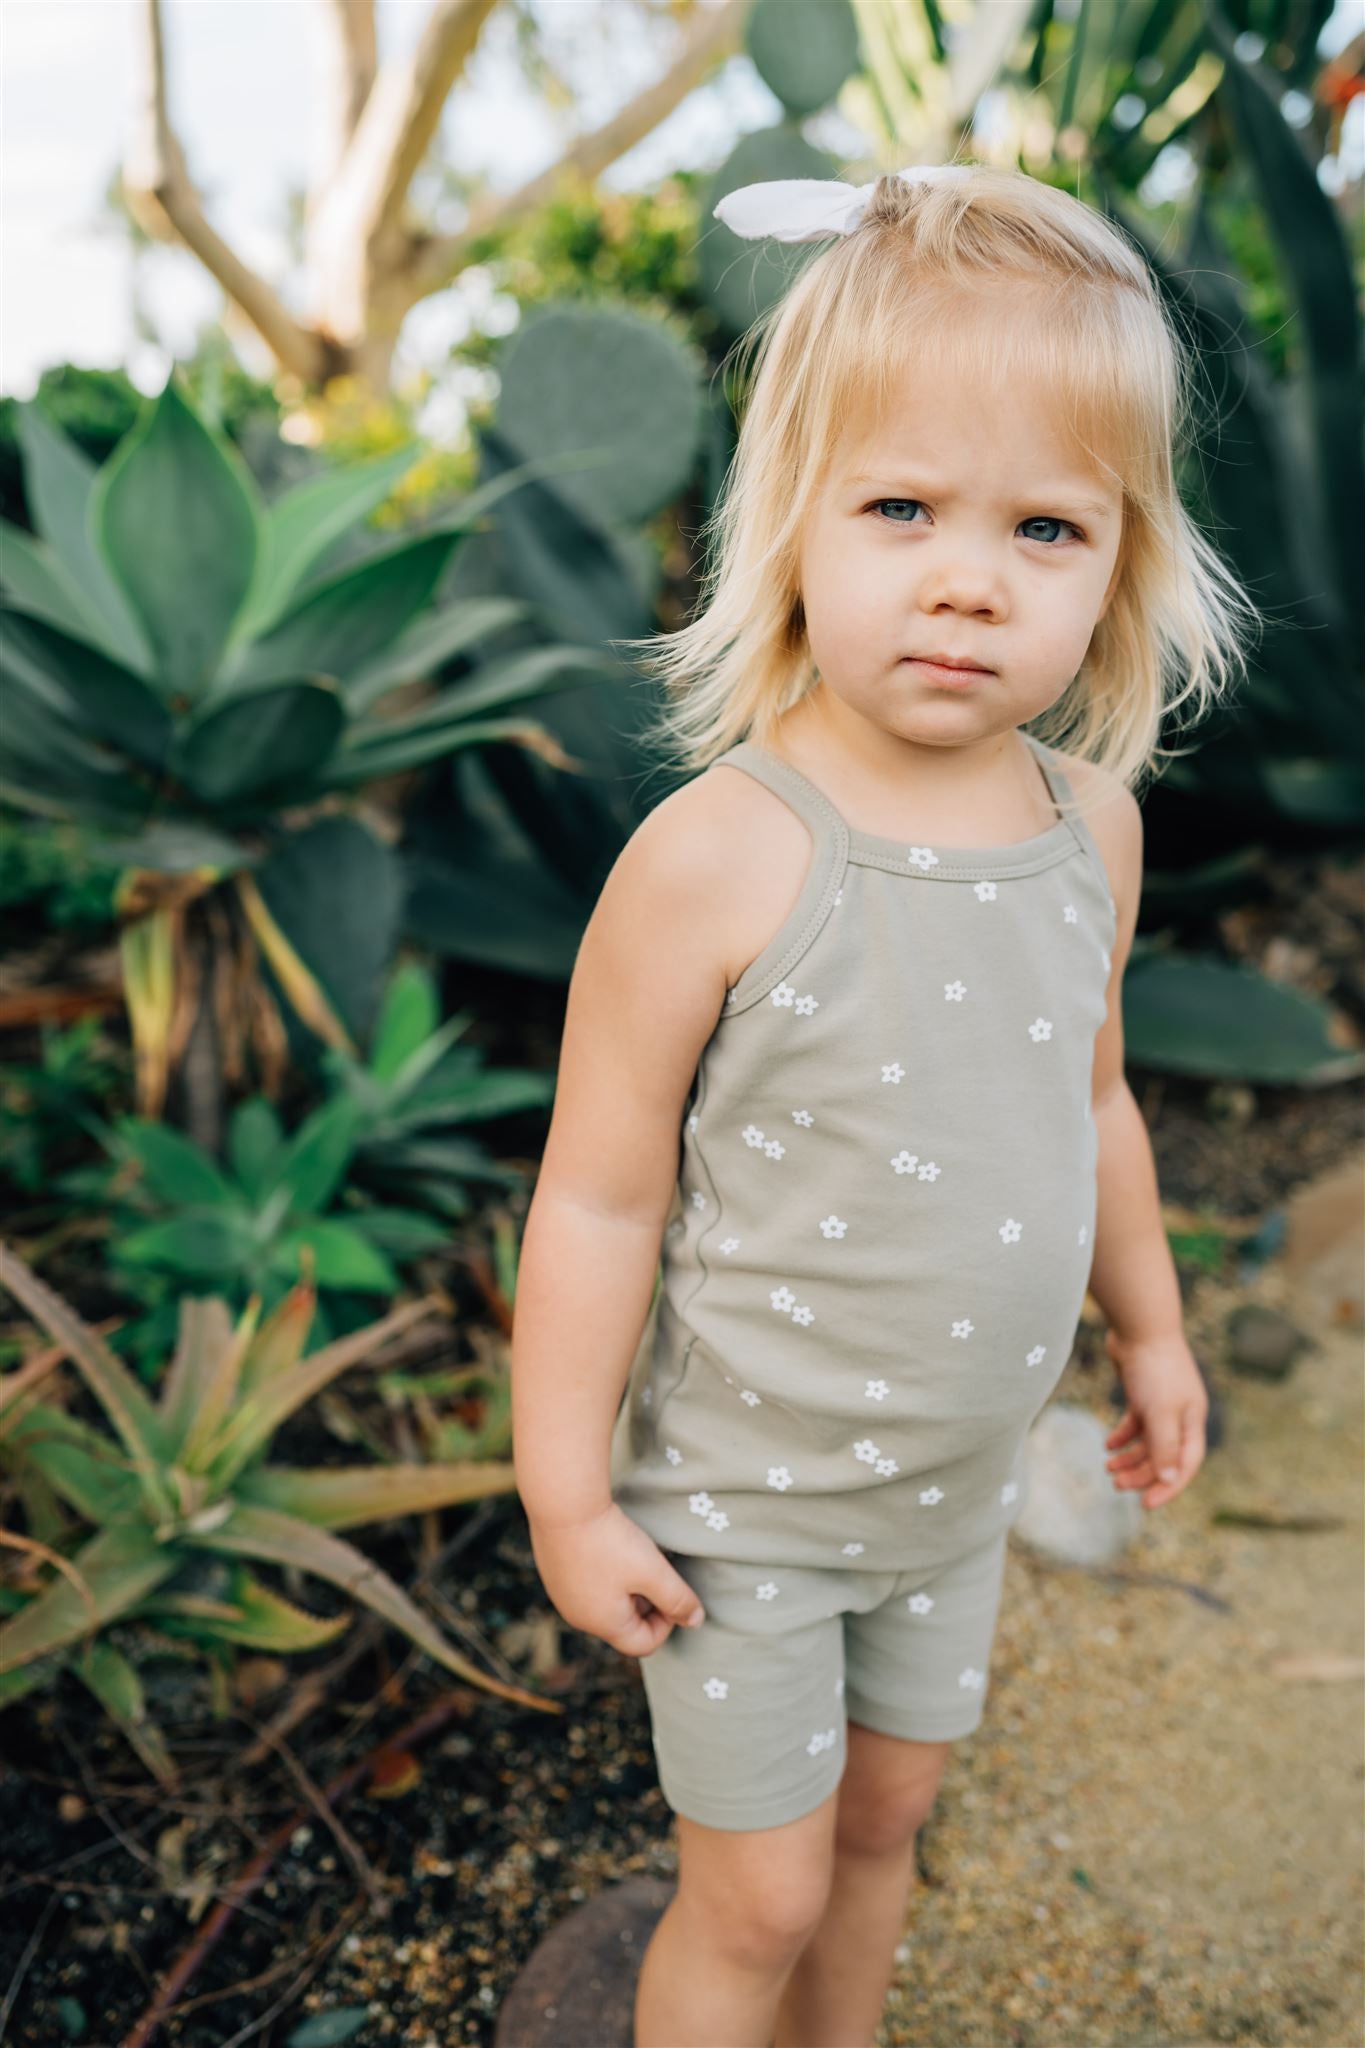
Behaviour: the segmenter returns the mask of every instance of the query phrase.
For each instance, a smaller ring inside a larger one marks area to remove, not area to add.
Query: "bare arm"
[[[530,1519],[546,1528],[584,1521],[610,1505],[609,1452],[613,1422],[652,1298],[663,1230],[677,1181],[682,1113],[697,1061],[724,1004],[726,973],[717,903],[723,903],[718,798],[701,777],[659,805],[633,835],[608,877],[580,946],[570,987],[552,1123],[522,1243],[512,1345],[513,1443],[518,1488]]]

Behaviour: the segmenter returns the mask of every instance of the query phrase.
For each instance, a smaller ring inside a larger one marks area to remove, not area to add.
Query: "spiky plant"
[[[256,1576],[251,1566],[295,1567],[336,1585],[407,1635],[420,1649],[471,1685],[518,1703],[558,1713],[556,1704],[490,1677],[461,1655],[393,1579],[335,1531],[514,1490],[510,1462],[305,1469],[267,1462],[279,1426],[338,1375],[434,1309],[431,1300],[413,1302],[309,1356],[303,1354],[315,1302],[312,1288],[298,1285],[264,1321],[255,1299],[234,1326],[220,1299],[184,1299],[178,1345],[155,1401],[96,1333],[7,1247],[0,1246],[0,1281],[75,1364],[110,1425],[101,1429],[0,1382],[0,1453],[25,1504],[32,1534],[2,1538],[42,1570],[37,1591],[0,1590],[0,1707],[69,1666],[88,1684],[152,1770],[165,1777],[173,1770],[163,1737],[149,1719],[135,1662],[108,1637],[112,1625],[144,1620],[188,1640],[221,1666],[240,1645],[284,1654],[311,1649],[342,1632],[352,1618],[310,1615]],[[220,1566],[205,1584],[206,1559]]]

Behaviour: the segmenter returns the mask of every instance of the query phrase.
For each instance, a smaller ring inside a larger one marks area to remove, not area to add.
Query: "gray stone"
[[[1022,1508],[1014,1525],[1015,1538],[1058,1562],[1090,1566],[1112,1563],[1135,1540],[1144,1518],[1137,1491],[1117,1491],[1105,1462],[1110,1453],[1105,1440],[1110,1429],[1084,1407],[1057,1401],[1046,1406],[1028,1435],[1025,1452]]]
[[[514,1981],[499,2010],[494,2048],[633,2048],[635,1992],[643,1954],[657,1922],[677,1888],[673,1879],[636,1875],[604,1889],[558,1921],[542,1939]]]

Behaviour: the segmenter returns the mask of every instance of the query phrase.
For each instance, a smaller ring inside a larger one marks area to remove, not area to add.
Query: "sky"
[[[134,319],[133,252],[117,222],[103,220],[105,192],[119,165],[140,85],[145,0],[0,0],[0,393],[28,398],[45,366],[64,361],[126,369],[142,391],[159,391],[169,367],[167,350],[140,336]],[[173,119],[210,219],[233,247],[272,281],[289,280],[293,268],[281,228],[284,193],[307,184],[319,143],[311,95],[319,59],[319,0],[163,0]],[[469,71],[447,106],[442,139],[446,163],[465,173],[482,172],[497,190],[510,190],[554,160],[575,131],[596,125],[667,67],[668,41],[632,16],[633,36],[620,35],[621,16],[583,0],[534,0],[550,47],[575,86],[573,104],[556,116],[522,80],[511,47],[512,15],[497,9],[486,24]],[[776,118],[778,104],[743,56],[733,60],[603,177],[618,189],[649,183],[680,165],[708,168],[721,162],[739,136]],[[143,257],[138,289],[171,353],[189,352],[198,328],[222,310],[220,288],[187,252],[158,246]],[[404,330],[400,366],[442,362],[473,316],[495,328],[486,281],[476,277],[414,310]],[[412,48],[429,10],[429,0],[379,0],[380,56]],[[807,131],[839,157],[857,153],[857,133],[832,112]],[[1342,46],[1358,26],[1360,0],[1339,4],[1321,43],[1328,53]],[[1351,106],[1351,156],[1357,169],[1365,140],[1365,97]],[[453,404],[449,438],[458,441],[459,402]],[[247,360],[257,374],[269,368],[264,352]],[[436,411],[422,425],[442,439]]]

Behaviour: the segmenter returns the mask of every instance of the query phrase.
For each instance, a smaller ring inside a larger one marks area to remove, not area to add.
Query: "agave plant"
[[[287,1135],[270,1104],[254,1097],[236,1108],[229,1123],[226,1161],[221,1164],[180,1132],[149,1120],[125,1117],[104,1134],[115,1170],[80,1179],[87,1198],[95,1181],[114,1221],[111,1262],[131,1292],[154,1309],[171,1304],[180,1287],[224,1294],[237,1309],[254,1293],[271,1309],[291,1285],[306,1277],[319,1289],[326,1307],[316,1311],[328,1334],[341,1309],[337,1296],[395,1295],[401,1283],[396,1265],[442,1249],[449,1233],[429,1216],[393,1206],[344,1204],[346,1176],[362,1115],[356,1102],[341,1097],[323,1105]],[[135,1349],[171,1337],[175,1326],[154,1315],[135,1338]]]
[[[124,964],[144,1112],[156,1113],[165,1091],[176,1019],[176,984],[186,982],[185,907],[212,890],[232,909],[230,928],[262,949],[285,996],[309,1026],[334,1045],[352,1042],[346,1019],[271,905],[271,860],[322,801],[476,744],[512,739],[562,761],[555,739],[532,719],[496,715],[545,690],[574,686],[615,666],[606,649],[554,643],[508,653],[396,715],[385,700],[528,615],[528,606],[503,596],[432,602],[454,548],[522,474],[501,477],[466,499],[452,519],[374,550],[335,572],[319,566],[342,537],[383,500],[419,452],[414,446],[295,486],[267,506],[237,451],[200,418],[171,378],[146,416],[99,470],[32,404],[21,412],[26,492],[37,534],[5,524],[0,659],[7,711],[0,735],[0,798],[114,833],[124,875]],[[330,839],[314,843],[318,885],[330,878],[335,856]],[[373,864],[387,851],[362,825],[352,825]],[[379,921],[378,902],[350,903],[349,916]],[[392,890],[389,940],[396,940],[397,890]],[[346,911],[342,880],[335,880],[339,917]]]
[[[415,963],[405,963],[391,978],[365,1061],[337,1049],[324,1056],[336,1100],[352,1104],[357,1118],[352,1176],[383,1200],[453,1219],[469,1212],[468,1182],[509,1184],[520,1176],[495,1162],[475,1138],[460,1134],[460,1127],[549,1103],[555,1088],[553,1072],[486,1068],[479,1048],[457,1044],[473,1020],[466,1010],[441,1023],[436,985],[429,971]]]
[[[434,1310],[431,1300],[410,1303],[309,1357],[302,1355],[315,1302],[311,1288],[297,1286],[264,1321],[254,1300],[234,1326],[221,1299],[186,1299],[181,1306],[179,1343],[155,1403],[104,1341],[6,1247],[0,1246],[0,1280],[73,1362],[108,1420],[98,1429],[21,1390],[0,1389],[0,1449],[38,1534],[3,1539],[46,1565],[40,1589],[27,1595],[0,1588],[0,1705],[8,1704],[68,1664],[90,1686],[153,1770],[168,1770],[166,1745],[149,1719],[136,1665],[108,1636],[113,1625],[143,1621],[184,1638],[219,1664],[242,1645],[286,1654],[311,1649],[340,1633],[352,1618],[310,1615],[256,1576],[252,1566],[292,1567],[330,1582],[377,1613],[453,1674],[502,1698],[555,1713],[553,1703],[488,1676],[467,1660],[389,1576],[335,1531],[515,1490],[510,1462],[303,1469],[267,1462],[271,1440],[283,1422],[346,1369]]]

